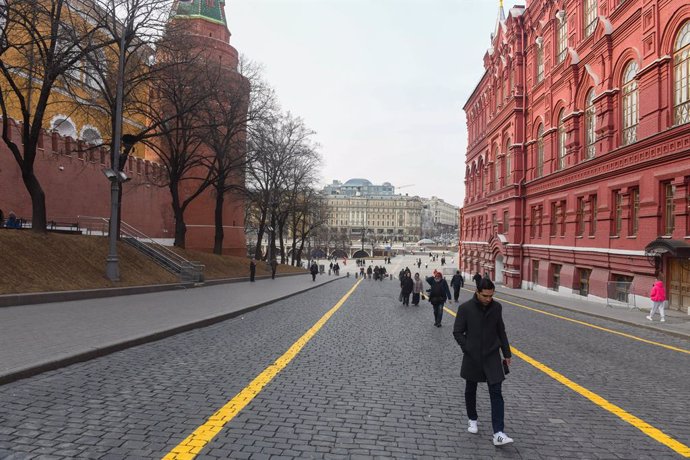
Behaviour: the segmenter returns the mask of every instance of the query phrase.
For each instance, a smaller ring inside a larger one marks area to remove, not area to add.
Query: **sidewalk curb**
[[[613,317],[594,313],[560,305],[556,305],[545,301],[533,299],[526,296],[522,296],[501,290],[497,290],[496,292],[524,300],[542,304],[564,311],[574,312],[601,319],[607,320],[618,323],[641,328],[657,332],[661,332],[676,337],[684,339],[690,339],[690,334],[675,330],[665,329],[649,324],[642,323],[642,324],[623,319]]]
[[[80,290],[6,294],[0,295],[0,308],[7,307],[83,300],[152,293],[181,289],[200,288],[222,284],[227,284],[248,281],[249,277],[239,277],[235,278],[225,278],[209,280],[203,283],[186,282],[166,284],[135,286],[107,288]],[[309,272],[275,275],[279,277],[308,275]],[[269,279],[270,275],[256,276],[256,280]]]
[[[86,361],[137,346],[160,340],[184,332],[205,327],[245,314],[262,307],[320,287],[324,285],[348,277],[337,277],[317,285],[263,302],[234,311],[211,317],[133,338],[107,344],[85,352],[80,352],[73,355],[46,361],[4,374],[0,374],[0,386],[19,380],[34,376],[51,370],[55,370],[73,364]]]

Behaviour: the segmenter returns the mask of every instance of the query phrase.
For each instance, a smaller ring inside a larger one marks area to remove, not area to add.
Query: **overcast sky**
[[[483,57],[489,46],[498,11],[498,0],[225,0],[232,45],[249,59],[263,64],[265,78],[275,89],[283,109],[301,117],[309,128],[317,132],[314,140],[319,143],[323,162],[321,184],[364,177],[376,184],[388,182],[397,187],[414,184],[395,191],[426,197],[437,196],[458,207],[464,199],[464,160],[467,144],[465,118],[462,107],[483,74]]]

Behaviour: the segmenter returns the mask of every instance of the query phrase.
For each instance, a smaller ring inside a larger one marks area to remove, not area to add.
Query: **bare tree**
[[[269,250],[275,251],[275,237],[280,211],[280,204],[286,201],[285,191],[290,189],[290,172],[305,154],[316,155],[316,147],[310,139],[314,132],[306,128],[302,120],[289,114],[277,114],[273,120],[264,120],[251,130],[247,149],[252,153],[252,160],[247,170],[247,178],[250,200],[256,211],[257,239],[258,243],[255,252],[256,259],[262,259],[261,242],[265,232],[269,230]]]
[[[206,130],[204,143],[208,146],[214,157],[212,164],[212,184],[215,194],[214,222],[215,226],[214,241],[214,254],[221,254],[224,241],[223,212],[226,195],[230,193],[244,197],[246,192],[245,181],[245,168],[251,160],[246,148],[247,134],[250,125],[260,123],[271,117],[275,109],[274,91],[263,81],[261,67],[247,60],[243,56],[240,60],[238,69],[227,69],[219,64],[207,73],[208,84],[212,95],[210,101],[202,107],[201,112]]]
[[[149,122],[157,128],[155,138],[143,141],[156,153],[165,173],[158,181],[158,185],[168,187],[171,194],[172,208],[175,219],[175,233],[174,246],[185,247],[186,227],[184,214],[190,203],[212,185],[213,170],[212,166],[213,158],[207,150],[205,139],[208,129],[202,108],[205,104],[210,103],[213,93],[207,85],[199,84],[199,75],[209,71],[208,62],[201,54],[198,59],[194,59],[195,52],[184,47],[184,42],[178,41],[177,47],[172,44],[166,47],[165,64],[158,73],[153,91],[152,102],[149,107]]]
[[[113,45],[90,52],[85,51],[81,71],[74,77],[65,79],[65,90],[71,100],[79,101],[78,108],[83,118],[98,128],[107,138],[101,142],[109,144],[111,169],[122,172],[136,143],[156,137],[160,132],[160,124],[170,120],[156,120],[150,123],[151,102],[151,88],[156,86],[156,79],[169,63],[156,64],[155,54],[166,54],[166,45],[173,41],[161,39],[166,35],[180,35],[182,27],[169,20],[170,1],[166,0],[99,0],[98,20],[102,25],[101,33],[93,39],[107,41]],[[117,188],[117,238],[120,234],[123,181],[118,180],[113,183]],[[88,47],[90,43],[79,43],[80,48]],[[125,131],[128,139],[123,143]],[[92,147],[98,147],[94,141]]]
[[[290,233],[292,237],[290,249],[292,265],[301,263],[301,257],[303,253],[306,242],[313,236],[315,236],[319,229],[323,228],[329,217],[329,212],[325,201],[319,192],[312,188],[308,188],[303,190],[297,197],[290,215]]]
[[[60,0],[28,0],[2,2],[2,13],[4,33],[0,42],[0,89],[0,108],[2,115],[2,137],[22,172],[22,178],[32,203],[32,228],[42,233],[46,228],[46,208],[44,191],[34,171],[34,167],[39,141],[43,133],[44,121],[49,105],[58,99],[56,89],[66,86],[68,79],[78,71],[80,63],[87,55],[112,45],[112,41],[100,39],[105,27],[100,16],[100,9],[97,3]],[[11,118],[19,121],[18,129],[21,141],[17,142],[12,134]]]

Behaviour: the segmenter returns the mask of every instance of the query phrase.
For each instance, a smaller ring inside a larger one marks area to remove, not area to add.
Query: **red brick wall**
[[[80,153],[77,142],[54,133],[45,135],[35,163],[35,173],[45,193],[48,220],[76,222],[80,216],[101,217],[109,218],[110,213],[110,184],[101,170],[110,166],[107,150]],[[174,232],[170,193],[166,187],[159,187],[150,179],[161,173],[159,164],[137,158],[130,158],[124,172],[133,179],[124,184],[122,202],[122,220],[150,236],[157,238],[173,238]],[[0,142],[0,207],[6,215],[12,210],[20,217],[30,219],[32,214],[31,201],[22,180],[20,169],[4,142]],[[208,232],[208,226],[213,227],[214,198],[210,192],[198,198],[184,218],[189,227],[187,235],[187,249],[213,250],[213,231]],[[227,199],[224,213],[226,225],[236,224],[236,228],[226,229],[224,244],[224,254],[246,255],[243,227],[243,205]]]

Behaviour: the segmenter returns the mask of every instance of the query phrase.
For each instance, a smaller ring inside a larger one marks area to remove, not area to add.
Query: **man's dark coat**
[[[414,281],[409,277],[404,277],[401,282],[402,292],[403,295],[408,295],[413,292],[414,285]]]
[[[490,384],[498,383],[505,379],[503,371],[501,353],[508,359],[512,356],[502,317],[502,305],[494,300],[485,308],[479,301],[475,293],[472,299],[460,305],[454,326],[453,335],[463,351],[463,359],[461,369],[461,377],[467,380],[478,382],[486,381]]]

